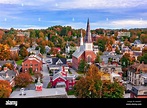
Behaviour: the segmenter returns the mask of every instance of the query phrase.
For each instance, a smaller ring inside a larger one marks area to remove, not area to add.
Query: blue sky
[[[87,20],[89,17],[90,21],[91,29],[101,28],[108,29],[127,28],[125,29],[134,28],[146,28],[147,26],[147,0],[0,0],[0,28],[4,28],[8,29],[12,27],[16,29],[27,29],[31,28],[38,29],[45,29],[48,27],[56,25],[69,26],[71,26],[76,29],[83,28],[85,29]]]

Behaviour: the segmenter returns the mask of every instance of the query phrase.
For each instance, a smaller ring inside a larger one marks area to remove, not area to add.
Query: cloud
[[[137,28],[146,28],[147,26],[147,20],[142,20],[138,19],[140,20],[134,20],[127,19],[123,20],[119,20],[109,21],[93,22],[90,22],[90,28],[93,29],[99,28],[110,29],[119,29],[126,28],[124,29]],[[86,29],[86,23],[79,22],[77,23],[72,23],[74,22],[66,24],[64,25],[67,26],[71,26],[75,29],[79,29],[81,28]]]
[[[144,0],[61,0],[63,1],[55,0],[0,0],[0,3],[7,4],[16,4],[23,5],[21,4],[26,5],[37,6],[41,8],[54,9],[52,10],[56,9],[54,10],[62,9],[60,10],[69,9],[97,9],[114,8],[125,8],[138,7],[136,6],[141,7],[142,5],[145,6],[147,5],[147,1],[146,0],[142,1]]]
[[[138,19],[140,20],[122,20],[112,21],[111,23],[114,27],[118,27],[121,28],[119,27],[128,28],[143,27],[141,28],[147,27],[147,20],[142,20]]]

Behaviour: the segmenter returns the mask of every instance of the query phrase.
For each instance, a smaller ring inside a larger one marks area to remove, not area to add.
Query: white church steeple
[[[81,28],[81,33],[80,42],[80,46],[84,45],[83,44],[83,39],[82,30]]]

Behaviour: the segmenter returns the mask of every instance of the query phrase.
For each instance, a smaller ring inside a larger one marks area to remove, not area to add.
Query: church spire
[[[81,28],[81,33],[80,42],[80,46],[83,45],[83,38],[82,34],[82,30]]]
[[[89,18],[88,18],[86,31],[85,42],[86,43],[92,43],[92,41],[90,29]]]

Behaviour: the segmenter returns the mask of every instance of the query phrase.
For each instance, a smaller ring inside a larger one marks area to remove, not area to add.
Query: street
[[[44,65],[43,63],[43,72],[42,70],[43,78],[43,88],[47,88],[48,84],[50,80],[49,72],[47,66],[46,62]],[[44,56],[44,61],[46,61],[46,57],[44,55],[43,58]]]

